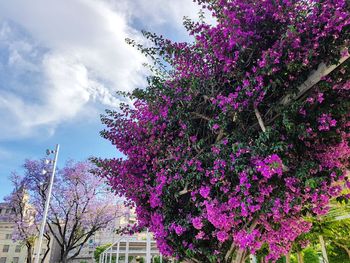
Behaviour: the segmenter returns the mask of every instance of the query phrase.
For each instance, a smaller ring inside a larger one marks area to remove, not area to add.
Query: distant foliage
[[[304,262],[311,263],[317,263],[321,262],[319,260],[319,256],[315,250],[311,248],[308,248],[304,250],[303,253],[304,258]]]
[[[100,262],[99,261],[100,256],[106,249],[112,245],[113,244],[106,244],[96,247],[95,251],[94,252],[94,258],[96,263]]]
[[[185,26],[194,39],[193,43],[177,43],[145,31],[145,36],[154,43],[154,47],[144,47],[128,40],[155,62],[155,75],[148,77],[149,85],[129,95],[134,101],[133,106],[123,105],[120,111],[108,111],[101,121],[107,126],[102,135],[127,157],[95,161],[103,170],[100,175],[107,178],[115,191],[127,197],[131,206],[135,204],[139,224],[133,231],[147,227],[154,233],[160,251],[165,255],[171,255],[194,262],[244,262],[248,255],[265,248],[267,255],[266,260],[276,260],[289,251],[294,240],[301,234],[310,230],[311,224],[303,220],[304,215],[324,215],[328,210],[329,199],[333,197],[348,199],[340,194],[347,180],[346,171],[349,167],[350,152],[349,148],[350,64],[348,57],[350,13],[349,1],[343,0],[268,0],[264,1],[246,0],[197,0],[203,9],[207,9],[217,21],[215,25],[185,20]]]

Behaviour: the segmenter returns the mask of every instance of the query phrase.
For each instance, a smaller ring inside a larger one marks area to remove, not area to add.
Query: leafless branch
[[[258,109],[257,106],[254,106],[254,111],[258,121],[259,125],[263,132],[266,132],[266,128],[264,122]]]
[[[200,113],[195,112],[191,112],[191,114],[199,118],[204,120],[209,121],[212,119]]]

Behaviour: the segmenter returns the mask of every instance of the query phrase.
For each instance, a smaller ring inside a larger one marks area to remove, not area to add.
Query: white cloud
[[[42,0],[24,1],[15,0],[0,3],[0,20],[3,24],[0,29],[1,53],[7,53],[7,58],[0,69],[10,71],[10,76],[2,80],[0,85],[0,117],[2,121],[2,128],[0,132],[0,139],[6,139],[33,136],[44,131],[52,133],[56,126],[63,122],[78,117],[86,116],[93,111],[96,103],[106,105],[101,107],[116,107],[120,101],[113,94],[118,90],[129,91],[144,84],[144,70],[141,64],[146,61],[142,54],[125,43],[125,37],[139,38],[138,32],[131,28],[122,14],[113,10],[105,2],[89,0],[80,1]],[[30,80],[35,77],[35,81]]]
[[[188,35],[183,26],[183,18],[187,17],[193,20],[197,21],[201,7],[192,0],[131,0],[104,0],[114,6],[114,10],[123,10],[123,12],[127,17],[129,21],[137,21],[143,23],[138,27],[154,32],[164,34],[165,38],[170,33],[174,38],[174,35],[181,40],[187,40],[189,39]],[[206,22],[213,24],[215,21],[207,10],[202,10],[204,13]]]
[[[0,117],[2,124],[0,131],[0,140],[34,136],[43,132],[52,134],[58,125],[71,119],[85,117],[92,113],[97,119],[96,108],[113,107],[119,105],[119,99],[113,95],[117,90],[130,91],[137,87],[145,85],[145,71],[141,65],[147,60],[138,51],[125,43],[125,38],[129,37],[141,41],[140,33],[132,27],[169,31],[173,34],[183,34],[182,19],[184,15],[196,18],[199,8],[190,0],[165,1],[161,0],[56,0],[12,0],[0,2],[0,79],[0,105]],[[1,60],[1,55],[6,53],[7,61]]]
[[[109,0],[110,3],[113,3],[116,9],[121,9],[131,18],[137,18],[142,21],[146,21],[153,26],[158,26],[166,24],[171,25],[175,28],[182,29],[182,21],[184,16],[191,17],[189,18],[195,19],[198,17],[198,13],[200,9],[198,5],[191,0],[180,0],[174,1],[154,0],[151,1],[147,0],[136,0],[132,1],[126,0]]]

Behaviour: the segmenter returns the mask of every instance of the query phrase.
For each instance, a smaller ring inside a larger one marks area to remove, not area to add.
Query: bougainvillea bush
[[[101,134],[127,157],[121,159],[95,160],[103,169],[101,176],[107,177],[114,190],[127,198],[130,205],[135,205],[138,219],[137,229],[148,228],[153,232],[159,248],[163,254],[194,262],[243,262],[249,254],[255,254],[263,248],[267,252],[266,261],[274,261],[289,251],[293,242],[300,234],[309,231],[311,224],[303,220],[303,216],[317,216],[326,213],[330,197],[348,198],[340,195],[342,188],[346,187],[350,153],[349,148],[350,59],[348,55],[350,15],[350,2],[343,0],[215,0],[197,0],[198,4],[216,19],[215,25],[185,20],[185,26],[194,39],[192,43],[176,43],[151,33],[144,33],[155,45],[151,47],[143,47],[129,41],[153,59],[158,67],[148,79],[149,85],[130,94],[134,102],[131,106],[123,105],[120,111],[108,111],[101,119],[107,128]]]

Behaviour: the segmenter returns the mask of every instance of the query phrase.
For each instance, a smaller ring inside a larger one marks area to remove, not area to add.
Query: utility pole
[[[59,144],[57,144],[55,150],[47,150],[47,155],[49,155],[53,152],[55,154],[54,159],[52,165],[52,169],[51,173],[49,186],[45,204],[45,207],[43,217],[41,224],[39,238],[35,256],[35,263],[39,263],[41,251],[42,242],[46,224],[49,205],[51,197],[54,179],[55,172],[59,149]],[[44,170],[43,170],[44,175],[48,171]],[[52,161],[48,160],[47,160],[49,164]]]

